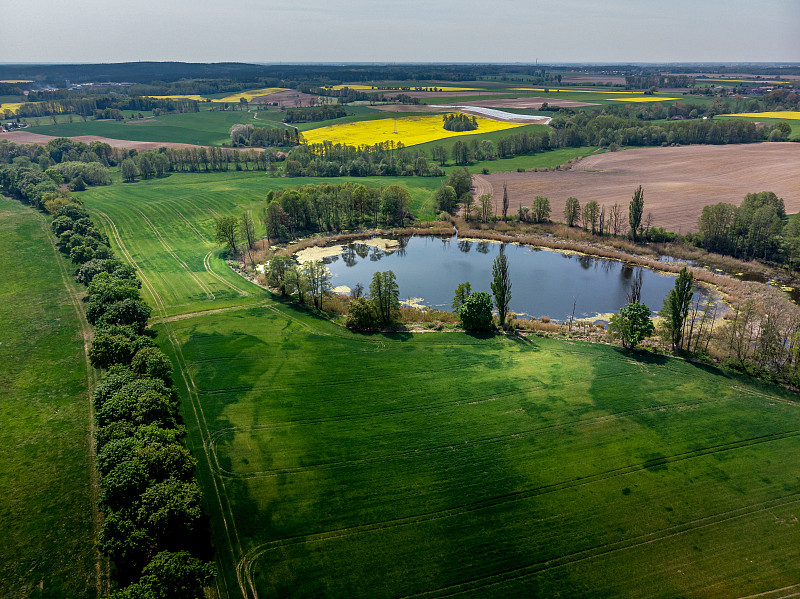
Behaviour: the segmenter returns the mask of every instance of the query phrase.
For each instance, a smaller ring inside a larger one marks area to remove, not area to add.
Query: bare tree
[[[502,208],[503,220],[506,221],[507,219],[507,215],[509,204],[509,200],[507,190],[507,186],[504,181],[503,190],[503,204]]]
[[[240,221],[240,229],[245,238],[248,248],[252,250],[255,246],[256,241],[254,221],[249,211],[242,214]]]

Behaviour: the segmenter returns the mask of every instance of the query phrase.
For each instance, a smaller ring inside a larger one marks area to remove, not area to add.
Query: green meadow
[[[0,457],[0,596],[7,598],[40,597],[97,597],[99,581],[98,556],[93,544],[96,532],[92,476],[94,466],[90,453],[90,405],[82,323],[76,310],[78,299],[70,263],[56,254],[49,231],[49,219],[16,201],[0,195],[0,249],[4,256],[0,296],[0,420],[4,428]]]
[[[220,568],[217,586],[220,597],[724,597],[754,595],[797,585],[800,556],[800,477],[791,465],[800,459],[800,407],[792,393],[681,360],[602,345],[546,339],[442,333],[359,334],[279,299],[228,270],[211,238],[215,217],[258,209],[268,188],[313,181],[270,179],[260,173],[192,174],[86,191],[80,197],[110,235],[119,255],[138,267],[162,347],[173,359],[191,446],[197,457]],[[433,189],[414,188],[415,210],[424,210],[423,196]],[[414,178],[406,183],[435,186],[439,182]]]
[[[174,142],[191,144],[216,146],[226,143],[230,144],[229,129],[234,124],[251,124],[255,126],[284,127],[279,121],[281,115],[274,108],[270,111],[221,111],[202,110],[197,113],[169,114],[156,117],[121,121],[109,120],[89,120],[84,122],[78,117],[73,117],[73,123],[66,122],[66,117],[59,116],[57,126],[51,123],[43,124],[48,120],[44,117],[40,117],[40,125],[31,127],[27,130],[36,133],[57,136],[78,136],[89,135],[137,141],[145,141],[169,143]],[[128,116],[128,111],[123,112]]]

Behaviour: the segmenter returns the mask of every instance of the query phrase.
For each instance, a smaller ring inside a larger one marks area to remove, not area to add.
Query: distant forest
[[[0,80],[33,80],[38,85],[63,86],[65,80],[75,83],[100,82],[126,82],[162,88],[180,80],[195,79],[213,79],[227,82],[228,88],[215,91],[236,91],[252,84],[271,85],[305,82],[312,85],[325,85],[349,82],[366,82],[380,80],[400,80],[433,81],[437,80],[464,81],[521,76],[542,78],[545,73],[578,72],[640,77],[659,76],[665,71],[665,65],[561,65],[553,66],[526,64],[356,64],[345,65],[311,64],[304,65],[279,64],[150,62],[132,62],[105,64],[59,64],[55,65],[13,64],[0,64]],[[745,71],[754,75],[800,75],[800,65],[765,64],[676,64],[668,66],[669,72],[677,74],[697,72],[699,68],[706,72],[722,75]]]

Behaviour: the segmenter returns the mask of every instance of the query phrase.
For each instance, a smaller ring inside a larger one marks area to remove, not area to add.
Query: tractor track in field
[[[203,236],[203,234],[178,209],[173,207],[174,211],[179,217],[190,229],[204,246],[212,246],[212,249],[203,257],[203,265],[207,273],[223,285],[243,297],[248,297],[250,293],[234,285],[212,269],[210,262],[210,257],[214,253],[213,242]],[[168,212],[166,208],[152,205],[149,207],[163,216]],[[166,248],[165,241],[159,232],[157,232],[151,221],[150,225],[156,234],[161,242]],[[186,264],[178,258],[176,253],[167,248],[173,256],[180,261],[184,268],[188,268]],[[210,290],[206,290],[207,295]]]
[[[231,556],[231,563],[235,565],[242,559],[243,550],[236,526],[232,508],[222,479],[218,480],[214,473],[215,467],[219,468],[218,458],[207,440],[210,431],[191,375],[182,352],[180,341],[170,325],[166,323],[164,327],[175,354],[188,395],[201,439],[203,452],[210,472],[216,499],[219,507],[227,543]],[[166,305],[149,279],[133,258],[125,245],[113,220],[104,212],[96,211],[106,223],[124,257],[137,272],[153,297],[162,316],[166,316]],[[239,588],[243,598],[248,599],[247,589],[239,576],[238,570],[234,567]],[[222,588],[218,576],[216,580],[217,592],[221,597],[223,589],[226,597],[230,597],[223,575]]]
[[[794,493],[782,497],[735,508],[612,543],[601,544],[571,552],[550,559],[538,561],[492,574],[430,590],[404,596],[399,599],[414,599],[424,597],[445,597],[514,580],[633,548],[662,541],[674,537],[727,522],[761,513],[772,509],[800,503],[800,494]],[[423,514],[322,532],[287,537],[258,545],[249,550],[246,556],[236,565],[253,589],[251,566],[267,552],[294,545],[325,542],[358,534],[423,523],[429,521],[459,515],[458,507]]]
[[[383,417],[389,417],[417,412],[434,411],[484,403],[511,398],[535,391],[547,389],[562,389],[583,383],[579,381],[558,385],[543,384],[536,387],[516,388],[509,391],[498,391],[480,396],[471,396],[467,398],[437,402],[405,407],[338,415],[324,418],[307,418],[277,422],[266,425],[256,425],[245,427],[227,427],[216,431],[212,434],[212,438],[231,432],[239,432],[274,429],[297,426],[314,425],[360,419],[367,419]],[[630,410],[614,413],[621,414],[655,412],[662,410],[668,410],[674,406],[694,406],[723,399],[719,397],[707,400],[692,399],[686,402],[674,403],[667,406],[658,405],[642,409]],[[594,380],[608,380],[636,375],[638,373],[618,373],[606,375],[598,375]],[[407,391],[425,393],[428,385],[422,385],[418,387],[406,387]],[[363,396],[348,396],[354,401],[361,399],[368,399],[373,395],[367,394]],[[239,391],[235,389],[229,391],[221,390],[216,393],[220,394],[229,392],[234,393]],[[286,388],[272,389],[279,391]]]
[[[200,279],[180,257],[175,252],[166,242],[160,233],[149,218],[139,209],[135,207],[135,210],[139,213],[166,251],[173,257],[198,285],[205,294],[209,300],[214,300],[215,296],[208,286],[205,285]]]
[[[425,597],[436,598],[448,597],[509,582],[558,568],[569,566],[582,562],[650,544],[656,543],[685,534],[765,512],[774,509],[800,503],[797,493],[729,510],[656,531],[612,543],[604,544],[566,554],[562,556],[525,565],[432,590],[404,596],[398,599],[417,599]]]
[[[293,468],[281,468],[238,475],[227,470],[218,470],[219,474],[228,478],[241,479],[267,478],[312,471],[329,470],[367,464],[376,464],[390,462],[400,459],[411,459],[440,453],[453,451],[456,447],[476,447],[500,443],[514,439],[521,439],[533,437],[555,430],[561,430],[601,423],[603,420],[567,424],[540,429],[536,428],[513,433],[461,442],[447,443],[426,448],[402,451],[373,457],[307,465]],[[591,483],[615,476],[621,476],[671,463],[762,444],[800,436],[800,429],[793,430],[714,445],[700,449],[687,451],[654,460],[648,460],[609,470],[580,478],[580,482],[569,481],[538,487],[522,492],[522,496],[517,500]]]

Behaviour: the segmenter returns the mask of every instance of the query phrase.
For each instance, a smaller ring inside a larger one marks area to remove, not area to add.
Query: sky
[[[139,0],[133,3],[111,3],[106,0],[4,0],[4,21],[0,34],[0,62],[111,62],[176,60],[190,62],[536,62],[545,63],[586,62],[800,62],[800,0],[482,0],[443,1],[439,0]]]

